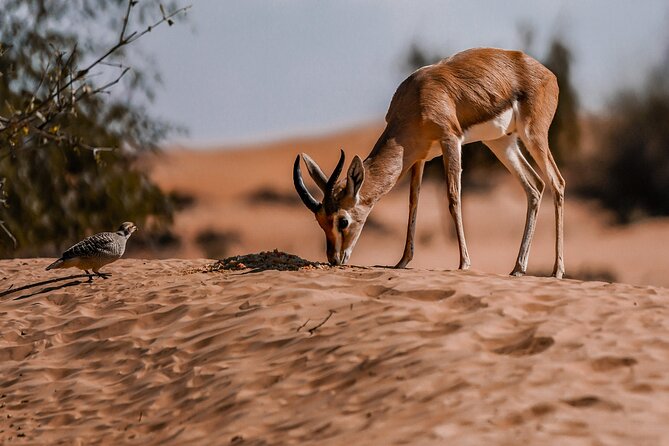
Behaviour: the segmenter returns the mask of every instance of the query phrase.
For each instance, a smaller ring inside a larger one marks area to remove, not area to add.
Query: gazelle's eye
[[[348,227],[349,223],[347,219],[345,218],[340,218],[338,221],[338,227],[339,231],[342,231]]]

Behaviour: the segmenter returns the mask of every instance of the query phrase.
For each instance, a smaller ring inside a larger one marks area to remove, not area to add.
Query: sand
[[[51,259],[0,260],[0,441],[4,444],[107,444],[380,445],[583,444],[660,445],[669,443],[669,290],[664,288],[532,277],[516,278],[473,271],[469,272],[347,267],[312,267],[291,272],[260,268],[209,271],[212,260],[121,260],[105,268],[113,277],[89,283],[74,270],[43,271]],[[63,280],[39,284],[55,277]]]
[[[662,240],[669,238],[669,219],[653,219],[625,227],[610,227],[606,213],[567,194],[565,236],[566,270],[571,277],[629,283],[507,276],[516,259],[525,217],[525,197],[520,187],[499,167],[488,190],[466,187],[462,206],[473,271],[455,272],[458,253],[441,181],[425,181],[419,206],[416,251],[410,270],[395,270],[373,265],[394,265],[404,247],[408,201],[407,183],[402,183],[375,207],[350,261],[357,266],[333,268],[317,262],[325,260],[324,235],[293,189],[291,172],[296,153],[306,151],[329,173],[342,146],[349,157],[368,154],[382,128],[378,124],[325,136],[290,140],[230,150],[173,150],[142,162],[150,164],[152,177],[163,189],[189,197],[193,202],[176,215],[174,231],[180,242],[161,246],[141,244],[141,231],[129,241],[126,257],[104,268],[112,277],[91,282],[74,270],[43,271],[53,259],[0,260],[0,444],[273,445],[519,445],[669,445],[669,288],[669,261]],[[529,273],[546,276],[553,266],[553,212],[549,194],[544,198],[529,262]],[[303,258],[275,257],[274,248]],[[260,258],[245,255],[270,250]]]

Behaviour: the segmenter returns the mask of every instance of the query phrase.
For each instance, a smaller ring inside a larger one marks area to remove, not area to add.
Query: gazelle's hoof
[[[520,277],[524,276],[526,272],[519,269],[514,269],[510,274],[511,276]]]
[[[554,271],[552,275],[554,277],[558,279],[562,279],[564,275],[564,271]]]
[[[397,269],[405,269],[409,262],[409,260],[406,260],[402,259],[392,268]]]

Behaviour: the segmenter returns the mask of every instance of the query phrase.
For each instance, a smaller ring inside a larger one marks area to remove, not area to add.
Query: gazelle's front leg
[[[417,209],[423,172],[425,161],[418,161],[412,166],[411,175],[410,193],[409,198],[409,214],[405,246],[402,258],[394,268],[405,268],[408,263],[412,260],[414,251],[414,239],[416,223]]]
[[[447,190],[449,202],[449,209],[455,224],[459,248],[460,260],[459,269],[468,270],[471,264],[466,245],[464,230],[462,219],[461,202],[461,141],[453,135],[449,136],[445,136],[441,141],[443,156],[444,166],[447,179]]]

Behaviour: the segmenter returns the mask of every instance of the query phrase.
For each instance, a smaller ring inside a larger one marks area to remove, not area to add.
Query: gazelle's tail
[[[47,265],[46,270],[56,269],[61,268],[64,262],[64,261],[62,258],[57,260],[48,266]]]

